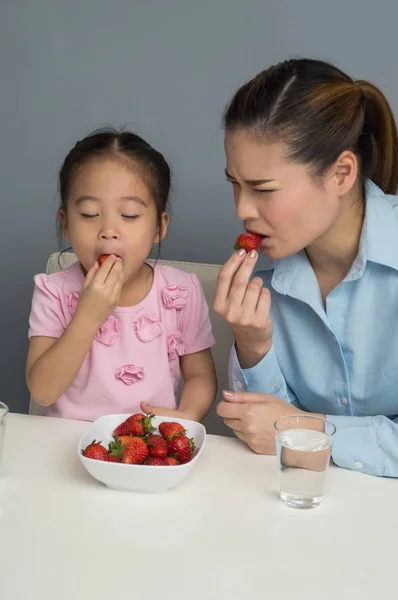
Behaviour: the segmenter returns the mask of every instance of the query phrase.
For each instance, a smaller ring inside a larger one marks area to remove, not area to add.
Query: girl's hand
[[[240,250],[231,257],[222,268],[219,273],[213,307],[216,312],[229,323],[235,335],[238,356],[242,367],[247,369],[257,363],[270,350],[272,343],[273,326],[270,316],[271,297],[269,290],[263,287],[263,283],[260,277],[256,277],[249,281],[257,261],[258,255],[255,250],[246,255],[245,250]]]
[[[237,437],[247,443],[254,452],[261,454],[276,454],[274,422],[282,416],[308,414],[294,406],[271,395],[258,393],[237,392],[223,391],[225,401],[220,402],[217,408],[217,414],[223,418],[226,425],[232,429]]]
[[[117,307],[120,297],[124,280],[124,275],[123,262],[118,256],[110,255],[100,268],[97,261],[94,265],[88,272],[79,297],[76,313],[80,314],[84,313],[86,318],[93,320],[99,327],[113,311]]]

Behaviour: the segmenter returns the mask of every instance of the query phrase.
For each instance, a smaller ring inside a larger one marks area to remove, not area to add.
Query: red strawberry
[[[82,454],[87,458],[98,460],[108,461],[109,459],[107,450],[100,444],[102,443],[95,440],[87,446],[85,450],[82,450]]]
[[[246,232],[237,237],[234,248],[236,250],[243,249],[247,251],[245,252],[249,252],[252,250],[257,250],[259,246],[263,236],[260,235],[260,234],[249,231]]]
[[[128,418],[125,422],[130,428],[130,433],[134,436],[143,436],[151,433],[155,430],[151,422],[154,416],[155,415],[149,415],[145,416],[140,414],[136,414]]]
[[[150,457],[145,463],[146,465],[155,466],[163,466],[165,465],[165,461],[163,459],[155,457]]]
[[[117,456],[114,456],[108,455],[108,462],[119,463],[121,462],[121,458]]]
[[[173,435],[180,434],[184,435],[186,432],[184,428],[181,424],[174,422],[162,422],[159,426],[159,431],[164,439],[169,440]]]
[[[118,437],[125,436],[129,436],[130,434],[130,426],[125,421],[119,425],[113,432],[113,435]]]
[[[111,462],[121,462],[122,455],[123,449],[123,445],[124,445],[121,439],[114,436],[114,441],[109,443],[108,450],[108,460]],[[128,440],[130,439],[129,437]]]
[[[168,443],[169,454],[173,456],[182,464],[189,462],[191,460],[192,456],[195,446],[193,439],[189,439],[184,435],[177,435],[171,439]]]
[[[179,463],[175,457],[169,456],[164,459],[164,464],[167,466],[174,466],[179,464]]]
[[[137,437],[133,437],[123,446],[122,459],[121,463],[130,464],[141,464],[145,461],[148,456],[148,448],[145,442],[142,438]]]
[[[147,442],[150,456],[162,459],[166,457],[168,453],[168,446],[167,441],[157,434],[153,434],[148,437]]]
[[[108,254],[102,254],[97,258],[100,268],[102,265],[110,255]],[[118,255],[114,255],[117,256],[119,259]]]
[[[130,435],[126,435],[122,436],[113,436],[117,439],[120,440],[121,444],[124,445],[131,439],[132,439],[132,436]]]
[[[108,254],[102,254],[98,257],[98,261],[100,268],[102,265],[105,261],[110,255]]]

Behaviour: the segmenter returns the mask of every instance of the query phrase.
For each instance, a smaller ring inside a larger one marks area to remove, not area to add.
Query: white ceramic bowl
[[[108,462],[90,459],[83,456],[82,452],[94,439],[101,442],[107,449],[109,442],[113,440],[112,433],[117,426],[130,416],[129,414],[115,414],[101,417],[91,424],[82,436],[78,446],[78,455],[83,465],[90,475],[110,488],[125,491],[152,493],[163,493],[182,482],[193,468],[204,448],[206,437],[206,431],[203,425],[197,422],[181,419],[165,417],[154,417],[152,422],[155,429],[163,421],[180,422],[187,431],[187,436],[194,438],[196,449],[194,456],[189,463],[173,466],[160,466],[134,465]]]

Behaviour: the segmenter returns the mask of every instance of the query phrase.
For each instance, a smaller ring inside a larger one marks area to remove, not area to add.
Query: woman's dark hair
[[[128,131],[118,131],[114,129],[102,129],[94,132],[77,143],[67,156],[59,172],[59,182],[60,204],[59,208],[67,212],[67,205],[70,194],[71,187],[79,169],[91,159],[96,158],[118,157],[127,162],[135,169],[148,187],[156,204],[158,228],[161,226],[161,215],[167,208],[171,185],[171,175],[169,166],[162,154],[156,150],[138,135]],[[58,235],[62,241],[62,235],[61,225],[59,221]]]
[[[398,139],[396,122],[388,102],[382,92],[372,84],[363,80],[354,80],[334,66],[322,61],[306,59],[293,59],[277,64],[262,72],[238,90],[224,113],[224,125],[227,130],[246,128],[261,139],[284,142],[287,147],[288,159],[309,165],[314,177],[321,177],[333,164],[343,151],[350,150],[357,155],[361,182],[370,179],[386,193],[396,194],[398,186]]]

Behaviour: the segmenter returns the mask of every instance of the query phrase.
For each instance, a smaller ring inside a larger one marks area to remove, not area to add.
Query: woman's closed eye
[[[85,213],[81,213],[81,215],[82,217],[87,219],[94,218],[98,216],[98,214],[91,214]]]
[[[138,215],[122,215],[122,217],[129,220],[133,220],[138,218],[140,216]]]

